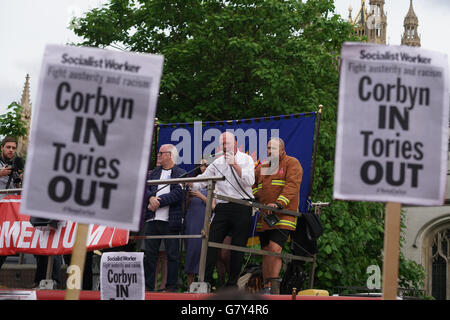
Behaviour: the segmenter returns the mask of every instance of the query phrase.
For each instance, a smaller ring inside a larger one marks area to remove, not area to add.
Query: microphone
[[[210,155],[206,158],[207,162],[211,161],[211,162],[213,161],[224,154],[224,153],[225,152],[221,151]]]
[[[224,154],[224,153],[225,152],[221,151],[214,154],[215,155],[210,155],[210,157],[218,157]]]

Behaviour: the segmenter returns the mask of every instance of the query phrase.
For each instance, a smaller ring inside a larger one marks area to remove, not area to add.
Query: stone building
[[[359,36],[367,36],[368,42],[380,44],[386,44],[387,19],[384,8],[385,0],[369,0],[369,8],[367,8],[365,0],[361,0],[361,7],[353,20],[352,15],[353,10],[350,6],[349,10],[349,14],[348,21],[354,25],[355,33]]]
[[[31,120],[31,107],[32,105],[30,99],[30,77],[27,73],[23,91],[20,103],[22,107],[22,119],[26,124],[27,134],[24,136],[19,138],[18,143],[18,147],[17,152],[18,156],[22,157],[26,155],[29,143],[30,126]]]
[[[367,36],[367,42],[379,44],[387,44],[386,38],[387,30],[387,15],[384,8],[385,0],[369,0],[369,7],[367,7],[367,0],[361,0],[361,7],[353,19],[353,8],[349,7],[349,12],[348,21],[353,24],[355,33],[359,36]],[[419,24],[417,15],[415,13],[412,0],[410,0],[410,4],[409,9],[404,19],[404,32],[401,36],[401,44],[404,45],[420,47],[421,44],[418,29]]]
[[[447,189],[445,205],[435,207],[403,206],[405,227],[403,235],[404,241],[402,251],[406,259],[412,260],[422,265],[426,271],[425,293],[436,298],[450,300],[450,171],[447,171]],[[387,15],[384,11],[385,0],[370,0],[368,9],[365,0],[361,0],[361,7],[356,16],[352,18],[352,8],[349,8],[349,14],[348,21],[354,25],[355,34],[362,36],[367,36],[368,42],[386,44]],[[410,0],[409,8],[404,19],[404,31],[401,37],[401,45],[420,47],[421,41],[418,30],[419,20],[414,10],[413,1]],[[450,169],[450,160],[448,165]]]
[[[419,47],[421,46],[420,38],[418,32],[418,25],[419,27],[418,19],[414,11],[413,6],[413,2],[414,1],[410,0],[410,7],[408,12],[404,20],[404,32],[402,36],[401,43],[403,45]]]

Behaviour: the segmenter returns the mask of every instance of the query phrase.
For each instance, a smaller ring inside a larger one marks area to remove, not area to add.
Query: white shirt
[[[253,199],[252,188],[255,181],[254,170],[254,160],[248,155],[239,151],[235,155],[235,161],[241,168],[241,178],[235,171],[234,173],[240,184],[238,184],[231,170],[235,170],[230,165],[226,163],[224,155],[213,161],[207,168],[203,174],[196,176],[199,177],[209,177],[216,176],[218,177],[225,176],[226,180],[216,182],[216,186],[215,190],[217,194],[239,199],[247,199],[249,195]],[[199,188],[207,186],[208,182],[199,182],[194,184],[194,188]],[[216,203],[227,202],[219,199],[218,198]],[[242,189],[239,185],[243,186]],[[246,193],[242,190],[243,188]]]
[[[164,206],[166,207],[161,207],[156,210],[155,212],[155,216],[153,220],[157,220],[168,221],[169,219],[169,206]],[[164,194],[170,193],[170,185],[167,186],[164,184],[160,185],[158,185],[158,189],[162,188],[164,188],[157,192],[156,197],[160,196]],[[166,170],[162,169],[160,178],[161,180],[166,179],[170,179],[171,177],[171,173],[172,169]]]

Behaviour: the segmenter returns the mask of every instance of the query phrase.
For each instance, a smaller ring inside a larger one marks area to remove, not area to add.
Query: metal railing
[[[203,230],[200,235],[191,235],[141,236],[130,236],[130,239],[166,239],[195,237],[196,238],[202,238],[202,242],[199,267],[198,282],[204,282],[206,262],[207,247],[212,247],[237,251],[254,254],[276,256],[283,259],[296,260],[307,262],[311,262],[309,287],[313,288],[313,282],[316,257],[315,254],[310,257],[299,256],[286,253],[277,253],[258,249],[243,247],[208,241],[209,237],[210,220],[212,211],[212,202],[214,197],[221,200],[272,211],[286,214],[294,216],[301,216],[303,213],[284,209],[279,209],[255,202],[247,200],[232,198],[214,193],[215,183],[224,179],[224,177],[209,177],[197,178],[192,178],[169,179],[161,180],[147,180],[148,185],[166,185],[178,183],[201,182],[207,182],[207,197]]]
[[[260,203],[247,200],[233,198],[214,193],[216,182],[225,180],[225,177],[202,177],[200,178],[195,177],[191,178],[183,178],[152,180],[148,180],[146,185],[165,185],[201,182],[207,182],[207,197],[204,224],[200,235],[162,235],[130,236],[129,239],[181,239],[198,238],[202,239],[202,243],[200,257],[198,281],[204,282],[206,263],[207,247],[212,247],[243,252],[252,254],[276,256],[283,259],[304,261],[305,262],[311,262],[309,287],[313,288],[314,273],[316,258],[315,254],[310,257],[299,256],[286,253],[277,253],[260,249],[249,248],[208,241],[209,237],[210,221],[212,210],[213,197],[225,201],[232,202],[243,205],[299,217],[304,213],[284,209],[280,209],[268,206]],[[47,266],[46,279],[51,279],[51,273],[53,262],[53,256],[49,256],[49,262]],[[21,193],[22,189],[5,189],[0,191],[0,194],[4,194]],[[317,206],[319,208],[329,203],[318,203]]]
[[[5,194],[16,193],[20,193],[22,192],[22,188],[17,188],[15,189],[2,189],[0,190],[0,194]]]

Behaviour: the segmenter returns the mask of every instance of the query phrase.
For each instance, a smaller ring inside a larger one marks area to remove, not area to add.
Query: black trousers
[[[210,227],[209,237],[209,241],[213,242],[222,243],[224,239],[227,235],[231,235],[231,245],[240,246],[245,247],[247,243],[251,226],[251,207],[232,203],[219,203],[215,208],[215,214]],[[226,286],[235,286],[239,278],[241,271],[244,253],[232,250],[230,254],[230,274]],[[213,274],[216,263],[219,250],[218,248],[208,247],[206,262],[205,277],[205,281],[214,286]]]

